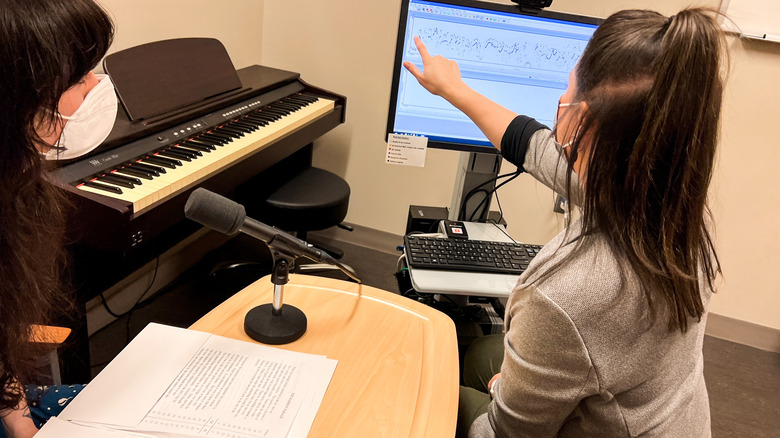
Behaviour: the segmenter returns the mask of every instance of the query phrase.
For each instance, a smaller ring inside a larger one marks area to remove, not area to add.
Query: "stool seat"
[[[334,174],[319,168],[309,167],[285,182],[265,199],[261,211],[261,215],[264,221],[288,231],[302,232],[325,229],[341,223],[346,216],[349,202],[350,188],[346,181]]]

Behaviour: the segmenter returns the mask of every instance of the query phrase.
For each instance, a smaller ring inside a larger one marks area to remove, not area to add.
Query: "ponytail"
[[[657,73],[648,97],[644,122],[630,159],[627,174],[632,186],[639,188],[641,203],[635,203],[636,214],[650,215],[658,224],[657,235],[644,237],[638,229],[633,231],[639,239],[660,239],[655,246],[635,245],[639,259],[663,279],[661,292],[670,309],[670,326],[686,330],[688,316],[700,318],[704,311],[699,289],[698,274],[700,261],[710,287],[715,274],[717,262],[712,243],[705,221],[706,201],[714,163],[722,96],[719,57],[722,37],[716,19],[699,9],[689,9],[672,16],[667,25],[661,43],[661,51],[654,69]],[[646,251],[660,251],[652,255]]]
[[[653,316],[659,308],[667,310],[669,330],[687,331],[690,317],[699,322],[704,312],[699,279],[702,273],[710,290],[719,266],[708,227],[707,193],[713,170],[722,96],[721,64],[722,33],[711,11],[703,9],[686,9],[670,18],[651,11],[622,11],[608,18],[596,31],[577,67],[578,99],[588,102],[588,110],[582,120],[572,147],[575,154],[583,139],[587,139],[588,168],[584,177],[583,236],[596,232],[605,237],[612,250],[626,260],[642,285]]]

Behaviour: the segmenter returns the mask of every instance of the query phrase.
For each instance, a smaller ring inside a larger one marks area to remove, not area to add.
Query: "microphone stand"
[[[271,276],[271,281],[274,286],[273,302],[255,307],[247,313],[244,323],[244,330],[249,337],[262,343],[274,345],[286,344],[298,340],[307,330],[307,318],[301,310],[291,305],[283,306],[283,286],[289,282],[289,268],[294,263],[295,257],[282,251],[269,244],[274,264]]]
[[[289,280],[289,270],[298,255],[317,261],[323,261],[336,266],[349,277],[359,283],[361,282],[349,267],[338,262],[320,250],[312,250],[306,242],[286,234],[282,231],[246,217],[245,207],[222,196],[199,187],[192,192],[184,208],[186,217],[214,230],[231,235],[240,231],[265,242],[271,251],[274,264],[271,279],[274,286],[273,303],[261,305],[250,310],[245,317],[244,328],[249,337],[263,343],[275,345],[290,343],[300,338],[307,330],[307,320],[305,314],[299,309],[290,305],[283,307],[283,287]]]

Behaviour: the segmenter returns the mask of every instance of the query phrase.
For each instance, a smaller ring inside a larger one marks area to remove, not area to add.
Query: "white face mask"
[[[58,148],[52,148],[45,155],[46,159],[53,160],[63,160],[72,159],[84,155],[98,147],[108,136],[112,129],[116,118],[118,108],[117,99],[112,81],[107,75],[95,75],[100,81],[86,96],[81,104],[72,116],[61,116],[66,122],[57,144]]]

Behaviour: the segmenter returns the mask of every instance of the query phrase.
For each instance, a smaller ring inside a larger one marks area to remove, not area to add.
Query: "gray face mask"
[[[84,155],[98,147],[107,137],[112,130],[118,109],[117,99],[111,79],[106,75],[95,75],[100,81],[86,96],[81,104],[72,116],[59,116],[66,121],[57,144],[58,148],[52,148],[46,153],[45,158],[51,160],[65,160],[75,158]]]

